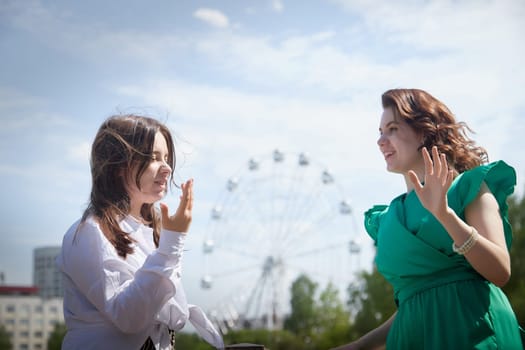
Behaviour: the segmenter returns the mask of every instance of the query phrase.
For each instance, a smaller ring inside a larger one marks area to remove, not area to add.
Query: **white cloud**
[[[124,62],[128,63],[139,62],[152,62],[158,64],[165,61],[170,52],[182,48],[186,45],[186,39],[169,34],[155,33],[149,33],[142,31],[116,28],[102,21],[86,23],[78,18],[73,17],[70,13],[61,11],[54,7],[46,7],[38,1],[32,1],[23,5],[16,3],[11,4],[7,18],[15,28],[26,32],[43,44],[51,48],[64,52],[72,53],[82,60],[105,64],[115,63],[120,65]]]
[[[117,89],[120,93],[167,109],[174,118],[168,123],[189,142],[194,153],[189,156],[191,165],[209,163],[206,159],[221,159],[205,165],[213,170],[208,171],[226,178],[231,175],[232,170],[245,163],[250,156],[271,152],[275,147],[290,152],[310,152],[313,158],[322,159],[337,173],[347,172],[349,163],[341,162],[341,158],[354,160],[354,165],[370,167],[369,163],[371,159],[380,160],[375,144],[377,133],[377,118],[373,117],[379,114],[379,103],[378,96],[356,96],[355,101],[344,101],[338,102],[277,96],[260,95],[227,88],[198,85],[180,81],[156,81],[130,87],[121,87]]]
[[[71,123],[66,117],[57,113],[41,111],[45,108],[47,102],[45,99],[25,93],[17,89],[0,86],[0,118],[1,124],[0,133],[8,133],[12,135],[13,132],[23,130],[42,130],[42,128],[62,127]]]
[[[273,11],[280,13],[284,11],[284,5],[282,1],[283,0],[272,0],[271,6],[272,6]]]
[[[91,144],[87,141],[83,141],[83,142],[78,143],[70,147],[67,152],[68,158],[72,160],[73,161],[78,162],[82,164],[88,164],[90,155],[91,148]]]
[[[411,0],[388,2],[378,0],[372,1],[335,0],[352,14],[358,15],[367,30],[383,34],[386,40],[413,45],[420,48],[437,49],[464,49],[464,44],[469,48],[475,47],[482,48],[487,48],[483,43],[497,44],[501,41],[506,45],[509,41],[514,42],[519,38],[524,25],[522,19],[525,14],[525,5],[522,1],[510,0],[497,1],[493,0],[479,1],[471,1],[433,0],[424,2]]]
[[[332,31],[323,31],[312,35],[312,37],[311,37],[314,42],[325,41],[332,39],[336,34],[336,32]]]
[[[218,10],[209,8],[200,8],[195,11],[193,15],[197,18],[212,26],[219,28],[225,28],[229,26],[229,21],[228,17]]]

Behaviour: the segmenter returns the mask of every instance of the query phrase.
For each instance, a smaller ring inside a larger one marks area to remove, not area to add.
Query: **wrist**
[[[177,255],[181,255],[183,251],[185,240],[186,235],[184,233],[167,230],[163,229],[160,236],[159,240],[159,244],[158,251],[166,255],[171,255],[175,254]]]
[[[434,214],[435,218],[444,225],[447,222],[452,218],[455,216],[455,212],[449,207],[448,206],[443,210],[441,210],[441,211]]]

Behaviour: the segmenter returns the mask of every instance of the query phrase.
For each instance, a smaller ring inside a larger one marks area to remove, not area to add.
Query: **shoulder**
[[[481,194],[489,192],[493,194],[500,206],[506,201],[507,197],[513,193],[516,182],[516,171],[502,160],[482,165],[466,171],[458,176],[454,181],[449,190],[449,198],[451,207],[461,212],[475,199]]]
[[[65,235],[61,249],[69,251],[71,255],[87,252],[94,253],[101,253],[107,251],[109,247],[112,246],[103,233],[101,229],[97,218],[93,216],[89,216],[83,220],[79,218],[68,230]]]
[[[381,218],[388,209],[388,205],[375,205],[364,213],[364,218],[365,222],[364,223],[366,231],[370,235],[372,239],[376,240],[379,229]]]

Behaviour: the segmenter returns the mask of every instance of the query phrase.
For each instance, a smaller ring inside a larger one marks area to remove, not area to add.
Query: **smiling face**
[[[169,157],[169,151],[167,141],[161,132],[157,132],[155,136],[151,161],[148,164],[141,176],[139,181],[140,188],[134,180],[138,169],[134,169],[132,176],[130,177],[131,181],[128,180],[126,188],[130,199],[131,214],[140,218],[140,209],[143,204],[151,204],[163,198],[167,191],[169,180],[172,170],[168,163]]]
[[[381,152],[384,156],[388,171],[405,175],[406,176],[409,170],[414,170],[418,176],[424,174],[424,162],[419,148],[422,144],[422,137],[415,132],[403,119],[395,116],[392,108],[388,107],[384,109],[381,119],[379,128],[380,136],[377,142]]]

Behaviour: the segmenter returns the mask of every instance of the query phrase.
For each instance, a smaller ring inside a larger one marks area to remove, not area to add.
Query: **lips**
[[[393,151],[388,151],[390,152],[383,152],[383,153],[385,160],[391,157],[394,153]]]
[[[167,182],[165,181],[155,181],[154,183],[164,189],[165,187],[166,189]]]

